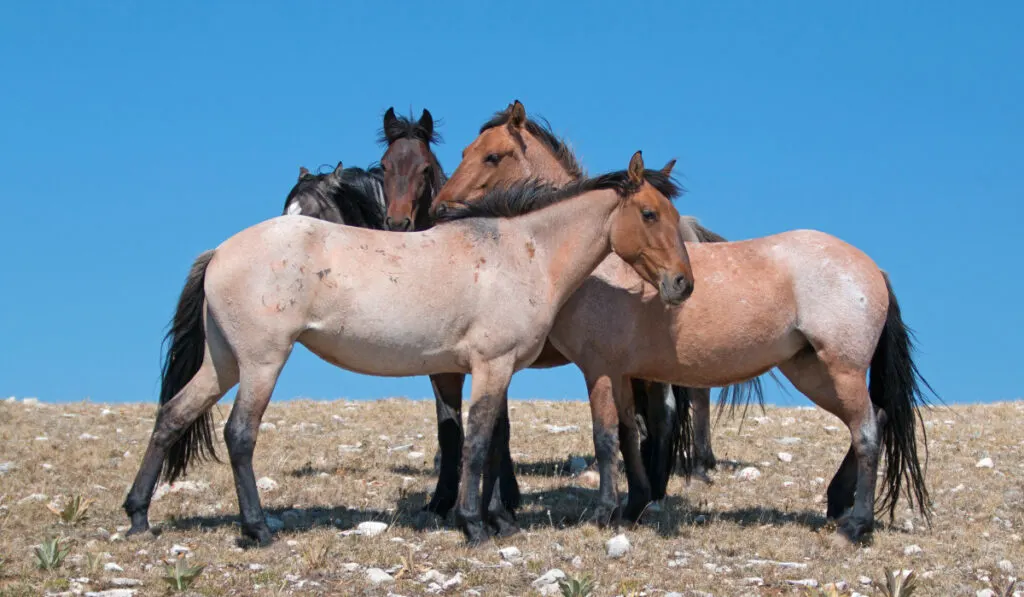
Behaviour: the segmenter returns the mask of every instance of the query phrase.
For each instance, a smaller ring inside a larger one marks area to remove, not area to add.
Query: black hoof
[[[466,537],[467,546],[478,547],[490,542],[491,538],[487,531],[486,526],[481,522],[477,521],[475,522],[468,522],[463,524],[463,531]]]
[[[873,521],[856,520],[851,516],[841,519],[838,523],[838,529],[839,534],[851,542],[856,543],[863,541],[871,536],[873,525]]]
[[[273,541],[272,533],[266,523],[262,523],[242,526],[242,532],[243,536],[241,542],[244,547],[265,547],[270,545]]]
[[[829,504],[826,513],[826,520],[838,521],[851,512],[852,506]]]
[[[501,512],[491,514],[490,525],[495,535],[502,538],[512,536],[516,534],[520,531],[512,514],[508,512]]]
[[[714,480],[710,476],[707,469],[702,468],[698,468],[692,473],[692,477],[697,479],[708,485],[714,485]]]
[[[622,513],[623,520],[634,524],[639,523],[647,508],[647,503],[638,502],[636,503],[628,503]]]
[[[439,496],[435,494],[431,501],[423,508],[424,511],[432,513],[444,519],[454,507],[457,499],[454,497],[449,498],[445,496]]]
[[[621,510],[616,506],[603,505],[598,506],[592,519],[595,524],[601,528],[617,525],[621,516]]]
[[[446,522],[445,518],[426,508],[424,508],[417,513],[413,522],[415,529],[421,531],[444,527]]]

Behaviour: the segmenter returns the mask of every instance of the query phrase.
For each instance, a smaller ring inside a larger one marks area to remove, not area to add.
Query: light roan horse
[[[494,186],[528,179],[541,180],[557,186],[569,184],[585,177],[582,167],[568,146],[544,123],[529,119],[521,102],[515,101],[484,124],[478,137],[463,152],[463,159],[447,184],[435,198],[432,210],[442,212],[452,202],[476,200]],[[710,440],[710,391],[705,388],[688,388],[633,378],[632,385],[647,436],[641,445],[645,469],[651,480],[653,500],[664,498],[669,477],[677,461],[693,466],[695,474],[708,481],[705,471],[716,466]],[[461,402],[462,382],[434,386],[437,399],[441,466],[436,489],[426,509],[443,516],[455,501],[461,441],[459,410]],[[515,510],[519,503],[519,495],[507,447],[502,459],[500,496],[507,509]],[[684,218],[681,228],[685,240],[693,242],[718,242],[726,240],[701,226],[693,218]],[[761,387],[756,379],[725,389],[722,396],[737,401],[753,396],[760,397]],[[566,365],[570,362],[548,343],[532,369]],[[687,401],[693,404],[692,438],[686,437],[689,427]],[[670,171],[674,160],[666,168]]]
[[[884,451],[887,461],[879,510],[888,509],[891,519],[901,492],[928,518],[928,493],[918,454],[916,432],[919,408],[925,401],[921,385],[927,386],[912,360],[912,334],[905,325],[887,275],[862,251],[828,234],[807,229],[737,242],[686,244],[697,281],[693,296],[679,306],[666,306],[652,300],[652,292],[623,262],[607,258],[570,298],[557,317],[549,338],[558,350],[581,368],[587,381],[594,426],[595,448],[601,476],[601,517],[612,516],[618,505],[613,459],[617,446],[623,451],[630,491],[624,517],[637,519],[650,500],[651,490],[637,448],[631,378],[650,379],[676,384],[703,387],[722,386],[753,378],[777,366],[799,391],[848,425],[852,445],[828,488],[827,516],[839,520],[839,532],[854,541],[873,529],[879,455]],[[449,182],[456,197],[462,183],[476,188],[478,181],[461,181],[458,169]],[[488,160],[488,154],[471,146],[463,160]]]
[[[213,432],[209,410],[234,384],[240,386],[224,431],[240,506],[243,535],[263,546],[272,540],[259,499],[252,462],[259,425],[280,372],[296,341],[338,367],[375,376],[407,376],[447,372],[470,373],[473,377],[467,446],[459,493],[459,519],[471,543],[488,537],[488,502],[494,486],[494,452],[489,449],[499,413],[507,410],[507,388],[513,372],[535,361],[559,308],[610,251],[620,255],[671,304],[682,302],[693,290],[692,275],[678,227],[679,216],[669,199],[677,190],[660,172],[645,170],[638,151],[626,171],[608,174],[557,190],[535,184],[499,189],[476,204],[451,210],[451,223],[422,232],[399,234],[342,226],[303,216],[280,216],[243,230],[196,260],[186,280],[177,312],[187,339],[168,383],[182,388],[160,406],[151,439],[123,508],[131,519],[130,535],[147,531],[150,500],[161,470],[169,481],[186,470],[191,460],[209,448]],[[447,279],[446,292],[438,292],[438,279]]]

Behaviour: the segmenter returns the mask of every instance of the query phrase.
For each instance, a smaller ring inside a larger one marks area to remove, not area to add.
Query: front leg
[[[464,438],[461,413],[462,397],[465,374],[459,373],[448,373],[429,376],[435,396],[440,464],[436,488],[428,505],[423,510],[444,518],[455,504],[459,488],[459,479]]]
[[[599,375],[592,378],[585,372],[589,393],[589,401],[591,409],[596,460],[600,479],[598,505],[595,510],[594,521],[601,527],[615,521],[618,514],[618,502],[615,457],[618,452],[619,434],[618,435],[619,419],[618,412],[614,402],[612,378],[606,375]]]
[[[694,475],[708,484],[713,483],[708,473],[717,467],[717,462],[711,446],[710,415],[710,388],[684,388],[689,395],[692,410],[695,451],[694,458]]]
[[[631,522],[637,522],[652,499],[651,485],[644,468],[644,463],[641,456],[632,386],[627,378],[621,378],[620,383],[612,385],[613,398],[618,411],[620,448],[622,453],[628,485],[628,501],[622,517]],[[663,395],[657,398],[663,401]],[[664,421],[656,423],[663,425]]]
[[[481,482],[484,471],[493,462],[497,465],[497,459],[492,459],[491,446],[496,426],[502,414],[507,411],[507,390],[514,370],[515,360],[509,355],[502,358],[475,364],[472,369],[472,403],[470,409],[457,504],[456,517],[470,544],[475,545],[488,540],[484,511],[485,503],[481,501]],[[490,494],[497,473],[492,468],[490,476]]]

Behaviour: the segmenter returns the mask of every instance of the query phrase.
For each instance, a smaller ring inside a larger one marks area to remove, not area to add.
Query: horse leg
[[[600,479],[598,503],[595,509],[594,520],[599,526],[604,526],[613,521],[618,514],[618,503],[615,458],[619,448],[619,417],[613,394],[613,384],[621,384],[621,379],[614,381],[607,374],[593,377],[584,372],[587,381],[592,419],[595,456]]]
[[[644,469],[644,464],[640,451],[639,438],[636,421],[632,387],[627,378],[623,378],[617,386],[613,386],[613,393],[618,412],[619,441],[628,483],[628,499],[627,504],[622,517],[631,522],[637,522],[652,499],[651,484]],[[655,401],[663,401],[663,397],[655,397]]]
[[[839,531],[853,542],[873,528],[875,495],[880,444],[880,426],[868,393],[866,371],[847,366],[831,365],[827,356],[805,351],[779,367],[795,387],[824,409],[835,415],[847,425],[851,435],[851,448],[830,484],[828,492],[828,515],[840,515]],[[851,503],[853,509],[842,515]]]
[[[423,509],[444,518],[454,505],[457,498],[464,436],[461,417],[462,393],[465,375],[460,373],[432,374],[430,380],[435,395],[440,463],[436,488],[430,501]]]
[[[224,438],[227,446],[235,482],[241,517],[241,527],[243,535],[260,546],[271,544],[272,536],[262,509],[252,464],[252,460],[260,422],[268,404],[287,355],[282,358],[265,361],[259,365],[247,364],[242,367],[238,393],[224,430]]]
[[[149,529],[148,512],[154,490],[169,449],[191,424],[211,408],[237,382],[238,376],[237,362],[226,354],[220,361],[220,366],[215,365],[215,361],[207,350],[203,363],[197,372],[178,394],[159,409],[153,432],[140,468],[124,503],[124,508],[131,520],[131,529],[125,534],[129,536],[144,532]]]
[[[502,400],[505,405],[504,412],[496,423],[488,458],[488,465],[484,472],[482,498],[483,502],[488,504],[487,511],[489,524],[495,529],[497,536],[504,537],[511,536],[519,531],[515,519],[514,512],[507,508],[507,500],[503,497],[500,485],[505,479],[505,464],[511,462],[509,456],[510,426],[507,410],[507,394]]]
[[[488,539],[484,519],[485,512],[483,507],[490,504],[481,501],[480,486],[485,467],[490,468],[495,461],[490,451],[495,428],[503,412],[507,411],[507,391],[514,369],[514,361],[511,357],[474,365],[472,372],[472,402],[469,414],[467,440],[464,444],[463,462],[456,511],[456,517],[470,545],[480,544]],[[494,475],[492,475],[491,488],[486,497],[493,491]]]
[[[710,419],[710,388],[684,388],[688,393],[692,407],[694,432],[695,451],[694,458],[694,474],[703,481],[709,484],[713,482],[707,472],[716,468],[717,462],[711,446]]]

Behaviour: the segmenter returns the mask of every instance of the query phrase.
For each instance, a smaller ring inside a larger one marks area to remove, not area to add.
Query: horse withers
[[[160,405],[151,439],[123,508],[131,519],[130,535],[148,530],[148,506],[161,471],[171,481],[212,443],[211,407],[234,385],[240,386],[223,432],[236,484],[244,536],[262,546],[273,540],[258,495],[252,461],[259,425],[281,370],[297,341],[331,364],[353,371],[379,376],[406,376],[450,372],[473,375],[465,464],[460,481],[457,516],[470,543],[485,541],[493,527],[502,528],[501,512],[488,507],[497,470],[489,449],[500,413],[507,409],[507,389],[513,373],[535,361],[560,307],[610,252],[620,253],[669,305],[681,302],[693,291],[693,276],[679,230],[679,216],[669,199],[677,190],[660,172],[646,170],[638,151],[626,171],[608,174],[559,189],[533,183],[498,189],[476,203],[451,209],[446,223],[426,231],[400,234],[349,227],[301,216],[280,216],[243,230],[196,259],[179,300],[175,323],[184,341],[170,381],[182,389]],[[449,292],[437,293],[437,279],[446,279]]]

